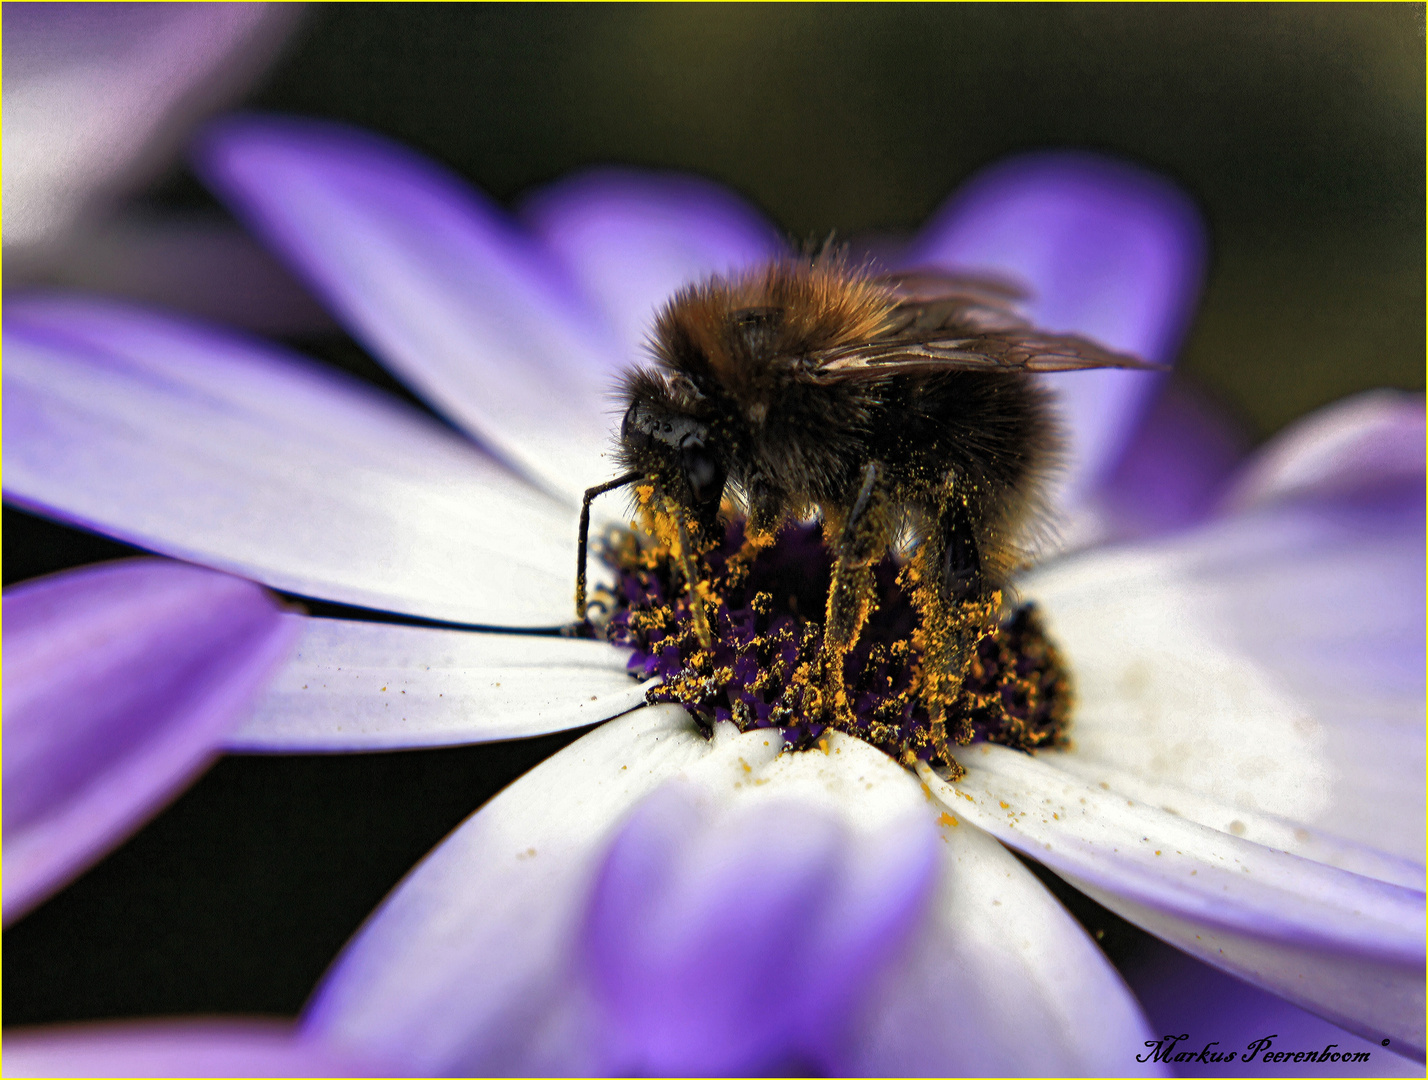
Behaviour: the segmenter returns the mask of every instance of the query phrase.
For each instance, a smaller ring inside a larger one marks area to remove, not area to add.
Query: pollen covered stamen
[[[959,686],[923,670],[926,628],[920,626],[910,575],[889,558],[873,566],[877,597],[857,642],[842,657],[842,689],[830,691],[821,622],[833,568],[815,525],[786,528],[773,543],[746,543],[742,521],[730,522],[720,544],[697,554],[705,576],[687,584],[679,529],[646,498],[640,501],[649,531],[611,530],[601,541],[601,557],[617,571],[616,585],[598,597],[606,612],[600,628],[609,641],[634,648],[629,668],[638,678],[663,677],[647,700],[682,704],[705,727],[727,720],[742,730],[779,727],[791,749],[813,748],[829,728],[843,729],[905,763],[927,759],[960,775],[962,769],[944,753],[939,721],[952,743],[992,741],[1027,751],[1064,742],[1071,704],[1070,680],[1032,605],[1024,605],[1000,620],[990,610],[976,615],[980,635]]]

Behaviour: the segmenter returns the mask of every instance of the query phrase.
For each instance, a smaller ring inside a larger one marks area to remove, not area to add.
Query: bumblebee
[[[714,543],[721,506],[730,505],[746,514],[745,545],[754,555],[788,521],[818,517],[833,564],[823,626],[821,720],[837,728],[844,708],[843,657],[856,643],[874,602],[873,567],[896,545],[910,548],[906,572],[920,623],[914,640],[923,656],[919,694],[933,719],[932,740],[949,760],[944,713],[959,693],[977,642],[999,619],[1007,577],[1026,560],[1027,542],[1046,519],[1045,490],[1063,445],[1048,394],[1035,373],[1106,367],[1157,368],[1081,337],[1038,332],[1015,311],[1021,292],[997,281],[930,270],[877,275],[827,251],[812,259],[784,259],[735,276],[710,278],[682,289],[658,313],[650,341],[653,364],[628,371],[621,387],[626,406],[617,447],[623,475],[586,491],[580,521],[577,618],[585,619],[585,555],[590,499],[617,486],[635,483],[642,505],[669,522],[701,641],[710,641],[699,592],[699,554]]]

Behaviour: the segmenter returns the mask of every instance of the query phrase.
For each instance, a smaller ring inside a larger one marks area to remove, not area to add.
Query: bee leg
[[[835,558],[827,601],[823,654],[824,674],[823,683],[827,704],[825,714],[841,718],[848,713],[843,672],[844,656],[856,643],[873,608],[876,589],[873,565],[886,549],[890,540],[890,527],[887,498],[880,485],[881,469],[877,462],[869,462],[864,468],[860,488],[833,544]]]
[[[712,649],[713,640],[705,604],[700,592],[701,580],[691,538],[682,516],[676,512],[679,546],[677,554],[687,587],[689,608],[696,636],[701,646],[706,650]]]
[[[779,496],[764,486],[756,482],[751,484],[748,496],[749,510],[745,523],[744,534],[740,548],[726,561],[726,573],[731,581],[736,584],[742,581],[742,576],[761,552],[773,545],[778,530],[782,522],[782,502]]]
[[[918,585],[913,594],[919,609],[924,649],[921,697],[931,717],[929,739],[935,751],[959,777],[963,772],[950,751],[947,714],[957,701],[974,658],[977,643],[995,621],[1000,610],[1001,592],[984,572],[969,508],[964,495],[955,492],[930,515],[932,522],[917,553]],[[963,717],[950,739],[964,745],[972,736],[970,722]]]

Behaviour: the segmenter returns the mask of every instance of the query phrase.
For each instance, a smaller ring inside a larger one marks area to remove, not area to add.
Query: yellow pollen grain
[[[943,812],[938,819],[938,823],[944,825],[949,825],[954,827],[958,826],[959,822],[954,816],[947,812]]]
[[[1008,809],[1009,805],[1006,801],[999,801],[999,806],[1003,809]]]

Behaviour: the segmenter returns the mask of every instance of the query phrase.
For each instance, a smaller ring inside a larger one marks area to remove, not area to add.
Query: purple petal
[[[1246,434],[1215,404],[1186,385],[1173,380],[1166,382],[1149,407],[1116,466],[1093,497],[1096,509],[1105,517],[1105,533],[1118,539],[1154,536],[1184,529],[1209,517],[1250,445]]]
[[[207,1077],[277,1077],[405,1075],[392,1070],[392,1063],[359,1058],[296,1035],[289,1024],[264,1020],[196,1019],[64,1025],[44,1028],[7,1029],[3,1037],[6,1076]]]
[[[571,963],[581,908],[600,851],[616,822],[664,779],[709,751],[682,708],[666,706],[639,710],[595,729],[517,781],[465,822],[423,860],[374,913],[334,965],[314,995],[304,1024],[310,1032],[362,1053],[395,1058],[428,1075],[591,1074],[592,1064],[567,1037]]]
[[[613,335],[551,260],[497,208],[449,173],[396,144],[331,123],[241,116],[210,127],[197,152],[196,166],[216,192],[313,286],[354,334],[436,407],[551,488],[573,496],[609,473],[599,454],[611,431],[603,396],[619,358]]]
[[[1157,1051],[1172,1058],[1178,1054],[1195,1055],[1172,1066],[1174,1076],[1224,1076],[1231,1072],[1283,1077],[1382,1076],[1423,1076],[1423,1065],[1382,1046],[1382,1040],[1367,1040],[1156,941],[1139,950],[1123,970],[1155,1027]],[[1265,1061],[1265,1053],[1299,1053],[1299,1061]],[[1213,1062],[1211,1054],[1235,1055]],[[1246,1064],[1240,1059],[1249,1052],[1255,1056]],[[1350,1062],[1343,1055],[1367,1055]],[[1268,1045],[1247,1049],[1268,1039]]]
[[[1288,498],[1368,497],[1402,485],[1421,491],[1425,467],[1425,410],[1422,395],[1379,389],[1354,396],[1312,413],[1276,436],[1248,462],[1225,499],[1228,509],[1241,509]]]
[[[936,797],[951,810],[1046,865],[1110,909],[1177,946],[1366,1036],[1391,1038],[1421,1052],[1424,1042],[1423,980],[1425,907],[1423,889],[1389,884],[1263,847],[1136,802],[1102,785],[1076,779],[1045,761],[1002,747],[984,745],[960,756],[968,774],[957,785],[946,784],[925,768],[918,770]]]
[[[108,850],[180,790],[216,756],[221,742],[291,647],[294,627],[283,620],[271,595],[249,582],[178,563],[143,558],[101,565],[26,583],[4,594],[4,918],[12,921]]]
[[[1205,237],[1196,208],[1184,194],[1164,180],[1128,164],[1076,152],[1027,154],[995,165],[974,176],[934,217],[901,261],[910,265],[938,265],[1007,275],[1031,289],[1028,314],[1041,329],[1084,334],[1104,344],[1158,362],[1173,361],[1196,304],[1205,260]],[[1059,395],[1070,444],[1070,464],[1063,501],[1067,506],[1086,496],[1113,469],[1158,381],[1145,373],[1108,370],[1049,376]]]
[[[912,944],[909,957],[882,981],[871,1007],[854,1027],[857,1035],[834,1075],[1026,1075],[1095,1076],[1162,1075],[1162,1067],[1134,1059],[1151,1030],[1117,971],[1083,929],[1019,861],[955,809],[940,814],[941,870],[933,917]]]
[[[757,211],[720,186],[693,176],[604,169],[566,179],[538,192],[522,207],[522,216],[553,253],[564,261],[573,279],[597,302],[622,341],[624,357],[629,363],[642,358],[640,348],[651,329],[656,310],[681,287],[715,273],[725,273],[767,260],[783,249],[776,231]]]
[[[795,1068],[833,1069],[847,1035],[849,1015],[866,997],[870,982],[901,954],[904,941],[922,924],[937,861],[935,837],[916,786],[893,762],[863,744],[839,737],[826,753],[783,755],[764,760],[750,752],[768,743],[762,732],[728,738],[743,751],[732,769],[716,754],[645,801],[621,829],[596,880],[586,923],[586,952],[604,1045],[600,1071],[619,1075],[776,1074]]]
[[[172,555],[243,574],[303,595],[452,621],[516,626],[558,624],[570,619],[576,514],[520,482],[461,438],[412,408],[350,378],[246,338],[114,303],[34,296],[8,300],[5,312],[5,496],[75,523]]]
[[[632,682],[626,667],[628,653],[601,642],[559,637],[487,633],[288,615],[302,629],[294,655],[273,680],[245,721],[225,739],[226,749],[248,752],[351,752],[463,744],[526,737],[592,724],[643,705],[647,684]]]

